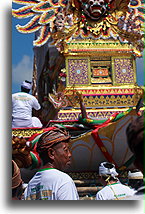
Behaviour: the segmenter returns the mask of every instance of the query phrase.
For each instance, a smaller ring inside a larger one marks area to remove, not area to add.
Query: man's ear
[[[55,151],[51,148],[49,148],[48,151],[48,155],[51,160],[54,160],[54,155]]]

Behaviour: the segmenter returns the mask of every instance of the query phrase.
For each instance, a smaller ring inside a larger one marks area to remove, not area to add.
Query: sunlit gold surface
[[[69,55],[67,56],[74,55],[79,55],[83,54],[88,55],[96,55],[112,56],[112,54],[116,56],[116,55],[120,55],[123,52],[124,55],[131,55],[131,53],[129,52],[133,51],[133,46],[128,44],[129,43],[123,44],[122,44],[118,41],[111,40],[107,40],[99,39],[101,40],[85,39],[80,40],[78,39],[73,39],[71,42],[66,44],[65,47],[65,55]],[[111,50],[111,54],[110,52]]]

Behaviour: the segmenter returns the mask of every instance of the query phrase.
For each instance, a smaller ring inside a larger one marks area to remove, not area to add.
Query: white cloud
[[[17,65],[13,65],[12,68],[12,84],[18,84],[20,85],[22,81],[27,80],[32,81],[33,65],[33,60],[30,56],[24,55],[22,59]]]

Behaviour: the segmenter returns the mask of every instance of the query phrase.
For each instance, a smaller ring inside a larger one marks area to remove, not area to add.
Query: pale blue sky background
[[[30,19],[17,19],[12,17],[12,93],[14,93],[20,90],[20,86],[22,81],[26,79],[31,81],[32,80],[33,60],[33,43],[34,33],[30,34],[24,34],[20,33],[17,31],[15,26],[18,24],[22,25],[26,24],[29,20]],[[137,82],[139,85],[143,85],[143,78],[144,80],[143,69],[144,69],[143,58],[138,58],[137,61],[136,65],[137,67]],[[22,5],[19,5],[13,4],[13,8],[18,8]]]

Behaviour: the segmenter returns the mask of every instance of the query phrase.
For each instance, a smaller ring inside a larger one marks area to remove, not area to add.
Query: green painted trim
[[[111,184],[109,184],[106,186],[115,185],[119,183],[115,183]]]
[[[39,163],[39,162],[35,154],[34,153],[30,151],[30,153],[32,160],[32,166],[31,164],[30,169],[34,169],[38,167]]]
[[[46,170],[55,169],[53,168],[46,168],[38,170],[38,172],[45,171]]]

